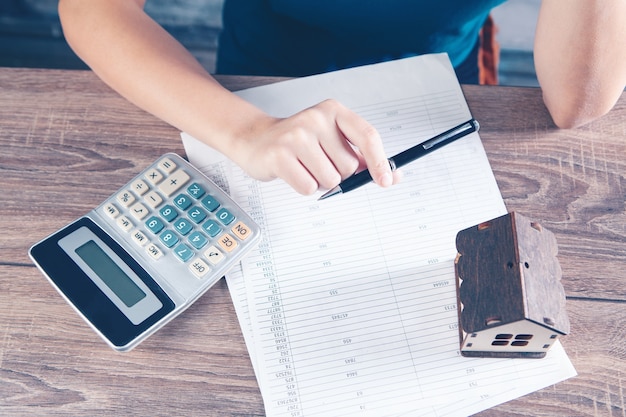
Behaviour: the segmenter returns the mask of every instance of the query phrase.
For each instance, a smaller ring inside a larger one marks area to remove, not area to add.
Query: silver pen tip
[[[332,189],[328,191],[321,196],[319,197],[318,201],[328,198],[337,194],[343,193],[342,192],[341,187],[337,186]]]

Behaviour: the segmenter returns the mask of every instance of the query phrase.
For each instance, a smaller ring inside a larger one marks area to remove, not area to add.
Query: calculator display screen
[[[67,300],[95,330],[117,350],[124,351],[132,348],[137,341],[175,310],[176,306],[173,300],[141,264],[110,234],[88,217],[81,217],[74,222],[44,239],[31,247],[29,254],[51,282]]]
[[[164,306],[156,295],[140,277],[135,269],[122,258],[128,256],[125,250],[108,244],[96,234],[97,230],[88,224],[77,228],[58,240],[58,244],[80,269],[86,278],[90,279],[104,294],[132,323],[136,325],[141,323]]]
[[[92,239],[75,249],[75,251],[78,255],[102,280],[119,298],[127,307],[131,307],[142,299],[146,297],[146,293],[140,289],[138,285],[104,252]]]

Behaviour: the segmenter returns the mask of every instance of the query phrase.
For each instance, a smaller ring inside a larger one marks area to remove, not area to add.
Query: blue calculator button
[[[193,226],[193,224],[189,220],[182,218],[180,218],[174,222],[174,228],[182,235],[186,235],[192,230]]]
[[[178,258],[182,260],[184,262],[188,261],[190,258],[194,256],[194,254],[193,250],[186,245],[181,243],[174,250],[174,252]]]
[[[206,212],[198,207],[194,207],[188,211],[188,216],[194,223],[198,224],[204,220],[206,218],[207,214]]]
[[[172,231],[166,230],[159,237],[163,244],[169,248],[173,246],[177,243],[179,239],[178,238]]]
[[[174,204],[182,210],[186,210],[192,203],[192,201],[190,197],[184,194],[179,194],[174,200]]]
[[[231,223],[235,218],[235,216],[226,209],[222,208],[217,212],[216,217],[225,225],[227,225]]]
[[[159,210],[159,211],[161,215],[166,221],[170,222],[175,219],[178,215],[178,213],[174,207],[170,205],[166,205]]]
[[[208,240],[208,238],[203,234],[199,232],[195,231],[190,235],[188,239],[190,244],[196,249],[200,249],[207,244]]]
[[[215,211],[220,205],[219,201],[214,198],[213,196],[209,195],[202,199],[202,203],[205,208],[211,212]]]
[[[148,229],[153,233],[156,234],[160,232],[164,227],[164,223],[158,218],[154,216],[147,220],[145,224]]]
[[[205,193],[205,191],[203,187],[196,183],[192,183],[187,189],[187,191],[193,198],[198,199],[202,197]]]
[[[214,237],[218,235],[221,231],[221,227],[218,224],[218,223],[212,220],[207,220],[202,226],[204,230],[208,233],[210,237]]]

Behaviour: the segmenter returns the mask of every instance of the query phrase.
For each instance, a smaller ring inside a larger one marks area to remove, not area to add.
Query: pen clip
[[[478,122],[474,120],[471,120],[459,127],[448,132],[440,137],[434,138],[422,144],[422,145],[425,150],[429,150],[439,144],[455,137],[460,134],[463,134],[466,130],[478,131],[479,127]]]

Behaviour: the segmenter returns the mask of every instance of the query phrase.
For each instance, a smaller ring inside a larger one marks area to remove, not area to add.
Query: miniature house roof
[[[560,282],[562,271],[557,259],[557,244],[553,234],[536,223],[517,213],[510,213],[500,217],[464,230],[458,233],[456,243],[459,254],[456,265],[456,272],[460,280],[459,297],[463,307],[460,317],[461,325],[465,332],[478,332],[494,326],[525,320],[529,320],[563,334],[569,333],[569,322],[565,309],[565,293]]]

